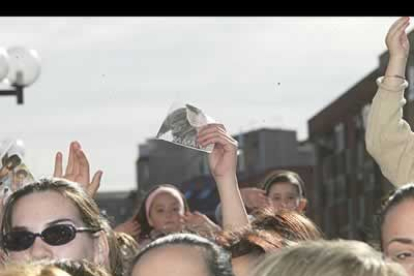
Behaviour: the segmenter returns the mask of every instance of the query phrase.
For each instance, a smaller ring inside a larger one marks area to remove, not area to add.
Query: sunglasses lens
[[[15,231],[7,234],[3,236],[3,245],[6,250],[13,251],[20,251],[28,249],[33,243],[35,238],[34,234],[30,232],[26,231]]]
[[[76,231],[74,227],[70,225],[56,225],[49,227],[42,232],[42,237],[44,241],[50,245],[54,246],[61,245],[68,243],[74,239],[76,234]]]

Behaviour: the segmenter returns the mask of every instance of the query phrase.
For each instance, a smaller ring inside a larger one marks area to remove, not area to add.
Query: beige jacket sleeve
[[[384,176],[395,186],[400,186],[410,182],[414,182],[414,135],[408,123],[402,118],[403,112],[403,107],[406,103],[404,96],[404,91],[408,86],[407,80],[397,86],[386,85],[382,82],[383,77],[377,78],[378,91],[373,99],[367,120],[367,126],[365,138],[366,146],[369,153],[379,165]]]

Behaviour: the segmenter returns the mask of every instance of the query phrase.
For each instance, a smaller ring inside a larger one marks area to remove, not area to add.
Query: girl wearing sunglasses
[[[11,194],[4,207],[1,228],[1,247],[7,255],[7,260],[18,261],[45,259],[71,259],[78,260],[85,259],[107,268],[115,276],[122,275],[123,266],[118,244],[116,238],[107,221],[101,216],[97,205],[85,192],[80,186],[75,183],[62,179],[55,178],[53,179],[44,179],[26,186]]]

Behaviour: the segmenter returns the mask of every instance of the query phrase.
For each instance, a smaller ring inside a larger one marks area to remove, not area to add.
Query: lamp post
[[[6,50],[0,48],[0,82],[7,85],[7,88],[0,88],[0,96],[17,96],[17,104],[23,104],[23,94],[24,88],[29,86],[37,80],[40,74],[40,59],[36,51],[31,49],[27,49],[22,47],[12,47]]]

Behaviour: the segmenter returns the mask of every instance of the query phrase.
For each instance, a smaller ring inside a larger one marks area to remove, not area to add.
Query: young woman
[[[6,255],[7,261],[19,261],[43,259],[72,259],[76,260],[85,259],[107,268],[115,276],[122,276],[123,266],[122,257],[117,240],[107,221],[102,217],[96,204],[85,192],[82,187],[76,183],[61,179],[45,179],[27,185],[11,194],[4,207],[1,228],[1,246]]]
[[[379,165],[384,176],[388,178],[393,185],[400,186],[414,181],[414,136],[409,124],[402,118],[403,112],[403,107],[407,101],[404,99],[404,90],[408,87],[408,83],[405,77],[407,61],[410,53],[410,44],[406,33],[406,29],[409,25],[410,21],[410,17],[402,17],[395,22],[389,29],[385,39],[386,44],[389,51],[389,61],[384,76],[377,79],[378,90],[372,102],[368,117],[366,135],[365,139],[367,150]]]

